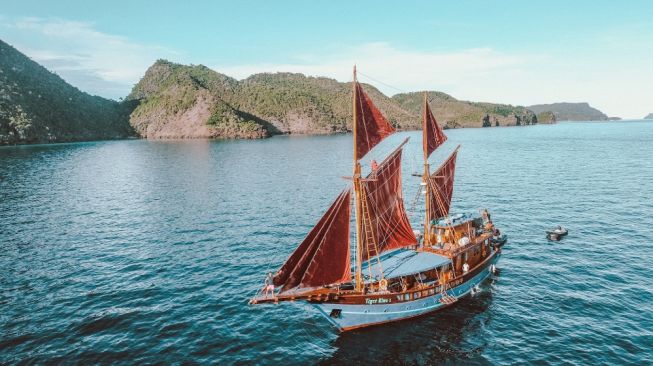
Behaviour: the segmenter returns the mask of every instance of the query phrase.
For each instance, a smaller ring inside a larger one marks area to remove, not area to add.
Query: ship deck
[[[366,282],[375,282],[381,279],[381,274],[386,278],[394,278],[417,274],[432,269],[440,267],[451,262],[451,259],[445,256],[431,252],[417,251],[410,249],[398,249],[382,254],[379,260],[373,259],[362,264],[361,268]]]

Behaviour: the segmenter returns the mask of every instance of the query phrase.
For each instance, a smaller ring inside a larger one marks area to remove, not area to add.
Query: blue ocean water
[[[314,309],[301,303],[249,307],[246,302],[261,285],[265,273],[279,267],[347,182],[340,177],[351,174],[351,136],[279,137],[258,141],[119,141],[0,148],[0,363],[210,363],[305,364],[309,363],[492,364],[653,364],[653,122],[617,122],[613,123],[561,123],[556,125],[445,131],[450,139],[432,158],[434,166],[460,143],[452,211],[474,211],[487,206],[494,220],[510,238],[499,266],[502,271],[476,294],[443,311],[421,318],[339,335]],[[410,208],[420,180],[409,173],[421,170],[419,132],[394,135],[373,153],[380,158],[404,137],[412,137],[404,157],[404,197]],[[547,242],[544,231],[558,223],[569,227],[570,235],[560,242]],[[411,218],[419,223],[419,208]]]

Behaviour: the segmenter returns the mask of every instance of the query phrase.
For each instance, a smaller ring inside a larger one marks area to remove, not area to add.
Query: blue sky
[[[0,38],[57,73],[82,90],[116,99],[126,95],[152,62],[159,58],[184,63],[202,64],[240,79],[257,72],[289,71],[332,77],[342,81],[350,80],[351,66],[356,63],[363,74],[374,78],[367,80],[389,95],[399,92],[428,89],[444,91],[460,99],[525,105],[563,101],[586,101],[608,114],[629,118],[640,118],[653,111],[653,19],[653,1],[417,1],[411,2],[349,1],[235,1],[231,2],[131,1],[4,1],[0,9]]]

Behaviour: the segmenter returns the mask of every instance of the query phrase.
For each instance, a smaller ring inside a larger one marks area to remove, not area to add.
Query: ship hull
[[[440,310],[453,304],[449,301],[443,301],[441,293],[436,294],[405,302],[392,303],[392,295],[388,295],[389,303],[375,304],[350,304],[321,302],[312,304],[340,331],[345,331],[403,320],[420,316]],[[480,284],[490,276],[493,267],[501,256],[499,252],[489,260],[471,277],[447,291],[447,295],[460,299],[470,293],[474,287]]]

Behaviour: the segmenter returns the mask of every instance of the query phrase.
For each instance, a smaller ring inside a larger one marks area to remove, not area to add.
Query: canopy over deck
[[[441,218],[434,222],[436,228],[448,228],[451,226],[457,226],[465,223],[471,221],[478,220],[482,219],[480,215],[472,213],[462,213],[458,214],[452,215],[447,218]]]
[[[381,256],[381,264],[375,258],[362,264],[362,273],[367,276],[371,272],[373,277],[372,281],[377,281],[381,279],[381,270],[383,270],[383,274],[385,278],[393,278],[415,274],[430,270],[444,265],[450,263],[450,259],[441,255],[429,252],[424,252],[405,249],[399,249],[388,252]]]

